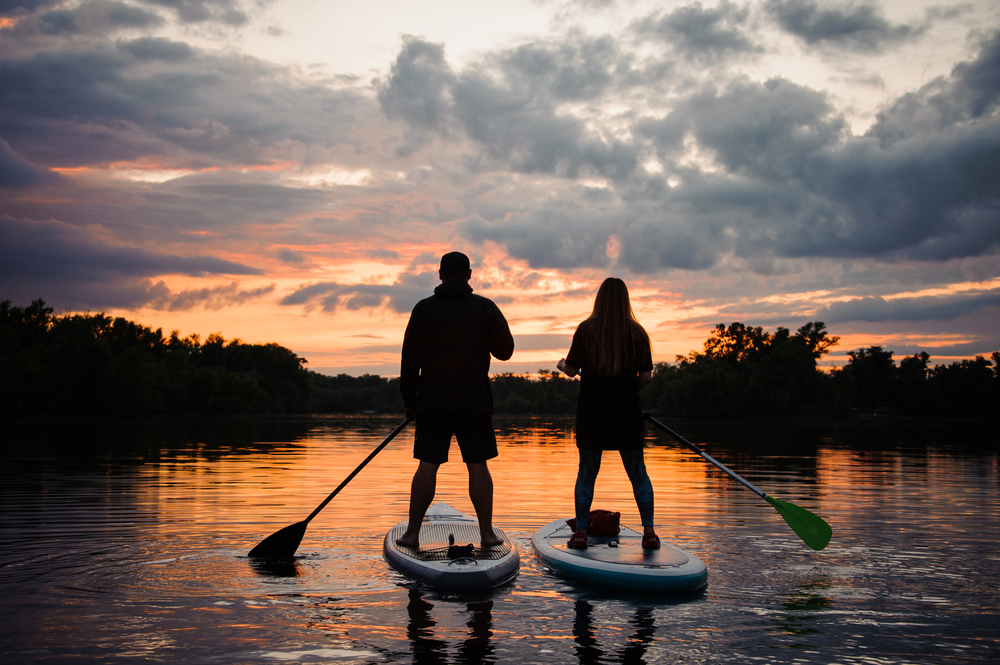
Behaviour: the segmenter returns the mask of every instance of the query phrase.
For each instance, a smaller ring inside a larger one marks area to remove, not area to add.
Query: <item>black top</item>
[[[434,295],[420,301],[413,309],[403,338],[400,385],[405,407],[416,407],[419,413],[492,413],[493,403],[489,374],[491,355],[500,360],[510,359],[514,349],[514,341],[505,318],[497,306],[489,299],[473,294],[471,286],[461,281],[444,282],[435,289]]]
[[[586,332],[591,322],[589,318],[579,325],[574,335],[571,347],[566,359],[567,364],[580,369],[581,382],[577,408],[576,439],[579,448],[589,450],[611,450],[634,449],[643,447],[645,435],[645,423],[638,393],[638,374],[653,370],[650,346],[646,344],[629,343],[626,351],[627,369],[618,376],[601,376],[594,365],[590,346],[592,338]]]

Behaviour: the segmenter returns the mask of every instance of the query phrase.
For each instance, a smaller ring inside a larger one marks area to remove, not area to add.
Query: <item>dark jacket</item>
[[[615,376],[604,376],[598,372],[594,362],[593,339],[589,329],[595,323],[589,319],[582,322],[575,332],[570,350],[566,358],[567,364],[580,369],[580,388],[577,407],[576,440],[578,447],[585,450],[617,450],[640,449],[644,446],[645,432],[645,422],[639,396],[637,380],[638,374],[651,371],[653,367],[650,347],[647,339],[642,345],[630,339],[624,351],[628,363],[622,374]]]
[[[508,360],[512,355],[515,345],[507,322],[500,310],[491,300],[474,294],[467,282],[444,282],[435,289],[434,295],[418,302],[412,311],[403,340],[401,367],[401,390],[406,408],[414,407],[421,413],[492,413],[493,403],[489,374],[491,355],[500,360]]]

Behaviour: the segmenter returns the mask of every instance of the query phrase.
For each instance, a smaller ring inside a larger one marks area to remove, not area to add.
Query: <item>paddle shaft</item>
[[[644,417],[660,429],[687,447],[707,461],[714,465],[742,484],[763,499],[767,499],[768,495],[764,492],[703,451],[698,447],[685,439],[680,435],[669,428],[648,414],[644,413]]]
[[[344,479],[302,523],[306,524],[309,522],[341,491],[372,459],[391,442],[394,437],[413,419],[409,417],[401,422],[388,436],[385,440],[370,453],[355,469],[355,470]]]

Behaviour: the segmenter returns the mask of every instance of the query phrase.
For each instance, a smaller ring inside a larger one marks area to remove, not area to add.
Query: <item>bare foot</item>
[[[480,544],[481,548],[488,548],[498,546],[504,543],[503,539],[499,537],[491,530],[490,532],[481,532]]]
[[[406,533],[395,541],[397,545],[402,547],[419,548],[419,532],[415,534],[410,534]]]

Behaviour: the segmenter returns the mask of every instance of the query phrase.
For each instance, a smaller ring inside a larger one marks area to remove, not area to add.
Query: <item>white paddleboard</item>
[[[503,539],[503,544],[489,548],[479,548],[479,523],[472,517],[454,509],[443,503],[435,503],[427,511],[420,530],[420,544],[418,548],[402,547],[395,542],[406,530],[409,521],[402,521],[386,534],[383,550],[385,559],[395,570],[412,579],[431,587],[449,589],[487,589],[502,585],[515,577],[519,569],[519,555],[516,547],[499,528],[494,527],[494,532]]]
[[[705,564],[695,556],[665,543],[658,550],[646,550],[641,547],[642,534],[623,526],[617,536],[589,536],[587,549],[569,549],[567,543],[573,532],[563,519],[551,522],[537,531],[532,538],[532,545],[538,559],[555,572],[580,581],[614,589],[653,592],[678,592],[695,590],[707,584],[708,573]]]

